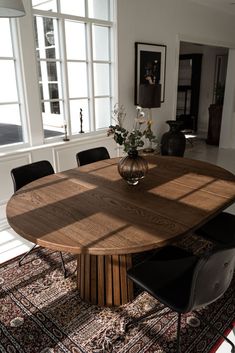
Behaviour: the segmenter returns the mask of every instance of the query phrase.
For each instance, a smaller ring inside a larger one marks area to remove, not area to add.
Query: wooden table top
[[[21,236],[44,247],[52,249],[74,253],[85,253],[97,255],[103,255],[128,254],[152,249],[170,242],[176,238],[195,230],[211,218],[233,203],[235,199],[235,176],[222,168],[204,162],[177,157],[165,157],[152,155],[147,157],[149,164],[149,171],[146,177],[136,186],[129,186],[119,175],[117,169],[117,158],[98,162],[45,177],[31,183],[21,189],[10,198],[7,207],[7,216],[10,226]]]

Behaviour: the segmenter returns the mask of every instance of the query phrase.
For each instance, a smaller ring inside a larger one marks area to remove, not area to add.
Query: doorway
[[[226,77],[228,53],[228,48],[193,43],[181,41],[180,46],[178,85],[176,115],[176,119],[181,121],[182,125],[182,130],[192,131],[198,138],[203,139],[209,144],[218,145],[219,141],[222,115],[224,90],[226,81]]]

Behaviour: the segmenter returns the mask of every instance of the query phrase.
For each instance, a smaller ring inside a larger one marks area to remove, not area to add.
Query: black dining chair
[[[104,147],[98,147],[94,148],[86,150],[79,152],[76,154],[76,158],[78,166],[81,166],[99,161],[101,160],[110,159],[110,156],[108,150]]]
[[[235,215],[226,212],[222,212],[215,217],[209,221],[195,232],[198,235],[208,240],[209,240],[219,246],[226,247],[235,247]]]
[[[219,248],[215,248],[205,253],[202,257],[198,257],[182,249],[172,246],[166,246],[158,251],[148,260],[143,262],[128,270],[127,274],[129,278],[144,290],[170,309],[178,313],[177,338],[176,344],[177,348],[176,352],[180,353],[180,343],[181,315],[195,310],[210,304],[222,296],[229,286],[233,277],[235,260],[235,248],[229,248],[225,249]],[[233,343],[199,312],[193,312],[197,316],[226,340],[232,347],[231,352],[235,353],[235,347]],[[126,326],[126,331],[130,324],[134,324],[162,310],[162,306],[140,317],[129,322]]]
[[[48,175],[54,174],[54,170],[50,162],[46,160],[41,160],[43,161],[40,161],[25,165],[17,167],[11,170],[11,175],[13,182],[14,192],[18,191],[19,189],[33,181],[34,181]],[[35,248],[37,244],[36,244],[32,246],[33,247],[21,257],[19,261],[19,266],[21,266],[22,262],[29,253]],[[63,257],[61,251],[60,254],[62,264],[62,268],[64,275],[65,279],[67,277],[67,273],[64,262]]]

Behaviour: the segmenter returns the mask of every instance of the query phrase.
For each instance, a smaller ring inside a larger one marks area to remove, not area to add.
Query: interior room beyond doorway
[[[228,48],[191,43],[180,41],[180,47],[178,85],[177,100],[176,119],[182,121],[182,130],[192,133],[201,139],[206,140],[206,143],[212,145],[219,145],[219,141],[222,116],[224,91],[226,79],[227,64],[228,56]]]

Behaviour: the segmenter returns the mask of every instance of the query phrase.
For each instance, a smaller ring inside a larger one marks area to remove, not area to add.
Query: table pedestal
[[[127,303],[133,299],[133,283],[126,277],[126,272],[132,265],[132,259],[131,255],[100,255],[98,256],[94,255],[82,254],[78,256],[78,286],[80,293],[81,299],[90,303],[102,306],[118,306]]]

